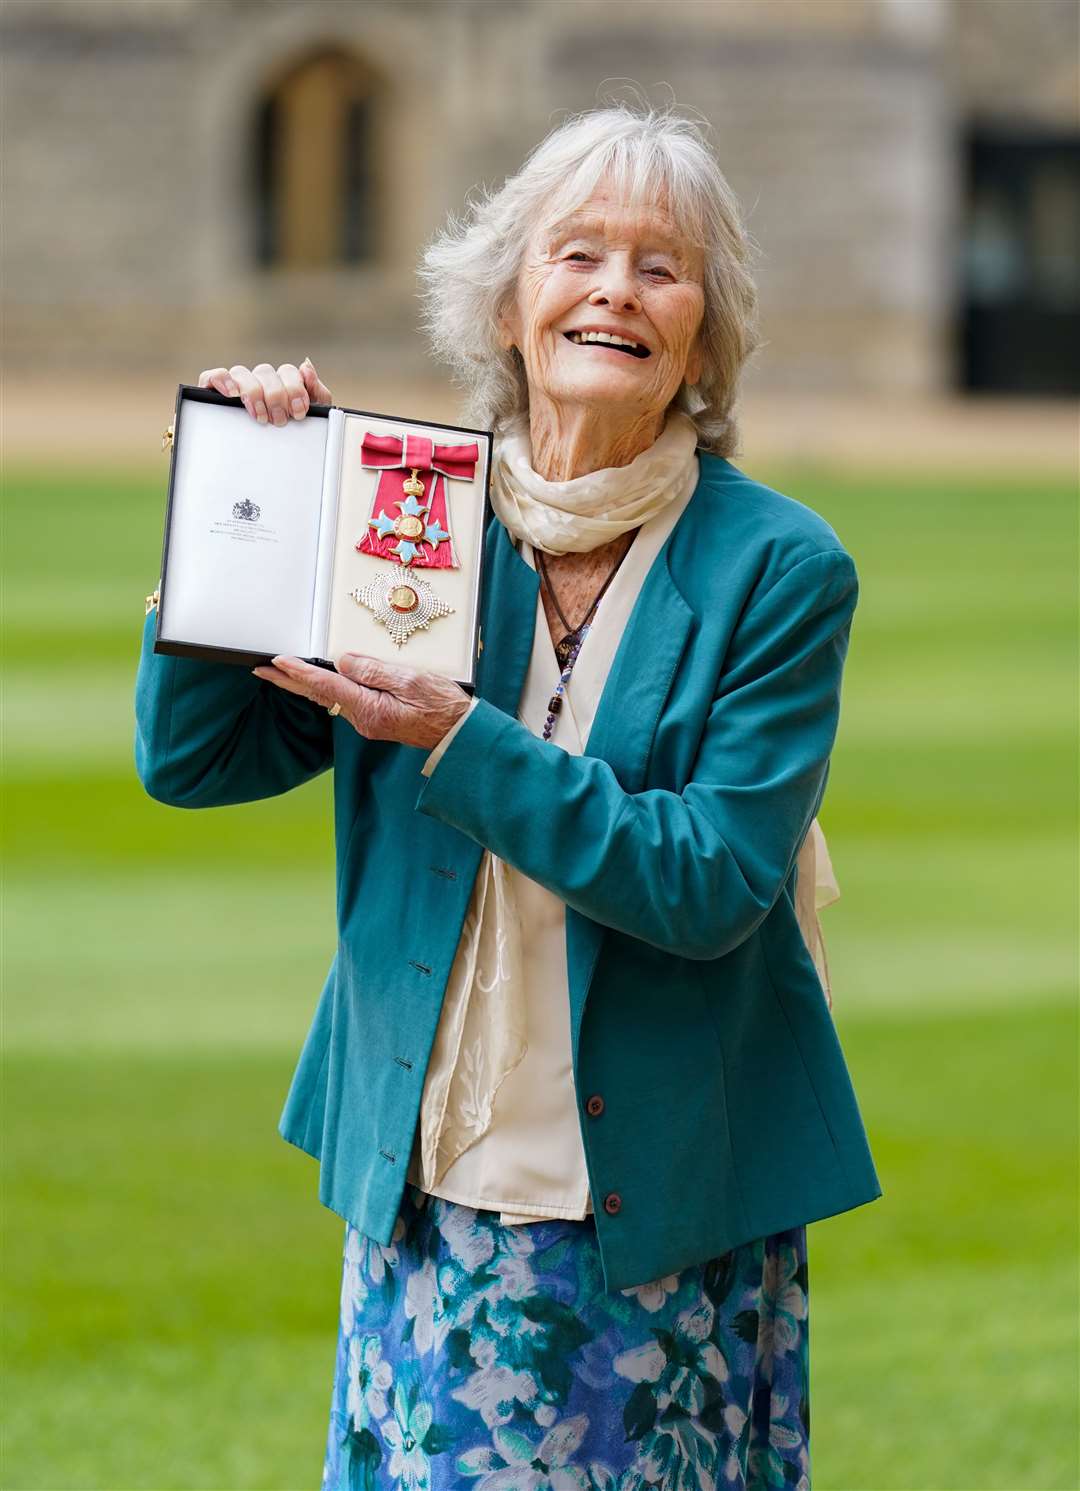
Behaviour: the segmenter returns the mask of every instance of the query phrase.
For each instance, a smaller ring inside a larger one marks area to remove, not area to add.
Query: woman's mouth
[[[649,348],[631,339],[605,332],[581,331],[571,331],[563,334],[575,345],[593,345],[605,348],[641,359],[650,356]]]

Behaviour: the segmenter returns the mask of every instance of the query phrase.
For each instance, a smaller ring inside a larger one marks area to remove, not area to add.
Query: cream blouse
[[[592,1210],[572,1069],[564,901],[485,849],[448,982],[422,1093],[420,1119],[406,1179],[426,1192],[470,1206],[499,1211],[501,1224],[587,1216]],[[642,525],[602,599],[571,673],[551,742],[574,754],[583,754],[612,660],[643,582],[695,488]],[[839,897],[824,837],[815,819],[798,855],[796,914],[831,1007],[827,962],[817,911]],[[538,592],[533,648],[518,710],[518,720],[540,736],[560,673],[542,601]],[[437,744],[420,769],[429,776],[475,704]],[[521,555],[535,570],[533,547],[522,540]]]

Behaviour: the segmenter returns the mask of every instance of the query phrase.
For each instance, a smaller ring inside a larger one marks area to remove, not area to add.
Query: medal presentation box
[[[281,653],[329,667],[346,650],[442,674],[473,693],[479,649],[483,543],[489,499],[492,433],[328,405],[312,405],[306,417],[281,427],[255,422],[239,398],[181,383],[175,409],[154,652],[255,666]]]

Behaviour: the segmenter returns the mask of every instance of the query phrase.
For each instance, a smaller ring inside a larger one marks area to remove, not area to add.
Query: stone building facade
[[[195,369],[223,361],[322,359],[355,372],[383,369],[400,379],[427,372],[426,348],[417,330],[415,267],[420,245],[478,182],[497,184],[552,124],[632,79],[652,98],[704,114],[756,242],[765,341],[749,375],[763,387],[919,392],[962,385],[960,336],[973,130],[1056,141],[1064,153],[1049,233],[1058,247],[1070,228],[1070,166],[1078,137],[1077,7],[1069,0],[676,0],[655,8],[635,0],[37,0],[5,0],[0,23],[4,96],[3,260],[4,348],[8,369]],[[1067,303],[1069,269],[1058,266]]]

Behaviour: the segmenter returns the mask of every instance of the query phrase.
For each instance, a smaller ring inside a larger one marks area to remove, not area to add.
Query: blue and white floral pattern
[[[431,1196],[408,1184],[390,1246],[382,1247],[346,1225],[339,1336],[322,1491],[647,1491],[809,1491],[808,1312],[805,1226],[770,1236],[653,1282],[606,1292],[593,1219],[500,1225],[497,1211],[478,1210]]]

